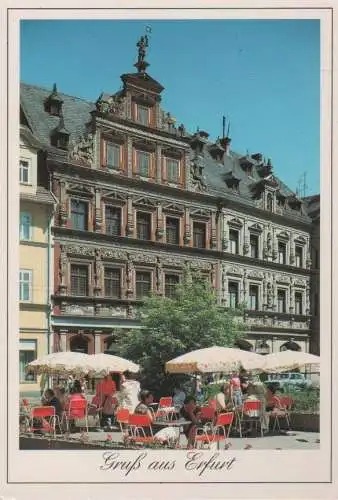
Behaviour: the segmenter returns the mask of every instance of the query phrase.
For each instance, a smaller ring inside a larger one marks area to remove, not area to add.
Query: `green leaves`
[[[142,377],[142,385],[146,388],[165,395],[170,393],[177,377],[169,376],[164,372],[165,362],[175,357],[199,348],[210,347],[214,345],[229,347],[233,346],[236,340],[245,334],[246,328],[242,320],[243,311],[228,311],[218,305],[217,297],[208,280],[201,278],[198,273],[192,273],[189,269],[185,269],[183,281],[176,287],[174,297],[170,298],[155,296],[151,296],[145,300],[140,316],[142,329],[131,331],[125,335],[121,350],[122,355],[140,364],[143,368]]]

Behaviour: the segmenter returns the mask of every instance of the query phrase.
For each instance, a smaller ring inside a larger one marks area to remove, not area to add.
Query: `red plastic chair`
[[[67,432],[69,432],[69,421],[72,420],[76,421],[77,420],[84,420],[87,433],[88,433],[88,403],[86,399],[78,399],[74,400],[70,400],[69,404],[66,408],[62,417],[66,420]]]
[[[128,439],[129,439],[137,443],[150,443],[154,442],[154,439],[151,420],[148,415],[144,415],[130,414],[128,421]],[[149,434],[148,436],[145,429],[148,429]]]
[[[121,432],[124,434],[125,434],[125,426],[127,426],[129,422],[130,413],[128,409],[120,408],[122,409],[118,409],[115,415],[117,423],[119,424]]]
[[[290,418],[289,410],[291,409],[293,404],[293,400],[291,397],[287,396],[279,396],[276,408],[271,412],[271,416],[275,418],[274,419],[273,432],[275,429],[277,425],[279,431],[280,429],[280,423],[279,421],[284,418],[285,418],[286,421],[288,426],[289,431],[291,429]]]
[[[217,442],[217,449],[221,448],[220,447],[220,442],[222,441],[226,442],[228,440],[232,425],[234,416],[233,412],[218,414],[216,422],[211,428],[205,427],[202,429],[197,429],[196,432],[194,444],[195,448],[199,443],[203,445],[207,444],[210,449],[211,443]]]
[[[213,421],[216,413],[215,409],[211,407],[202,407],[200,408],[201,416],[202,420],[209,421]]]
[[[259,400],[253,400],[251,401],[245,401],[242,407],[242,411],[239,415],[238,429],[239,428],[240,437],[242,437],[242,429],[243,423],[248,422],[256,424],[256,431],[259,423],[260,427],[262,437],[263,435],[263,425],[262,402]]]
[[[30,426],[29,431],[31,432],[38,431],[42,431],[51,433],[51,430],[54,434],[54,437],[56,437],[56,425],[57,423],[61,432],[60,418],[56,415],[54,406],[42,406],[40,407],[34,407],[31,409],[30,420]],[[36,426],[35,421],[39,419],[42,423],[42,426]]]
[[[173,402],[173,398],[171,397],[161,397],[159,401],[158,407],[156,412],[155,414],[155,418],[163,418],[168,419],[170,420],[175,413],[176,415],[176,410],[174,407]]]

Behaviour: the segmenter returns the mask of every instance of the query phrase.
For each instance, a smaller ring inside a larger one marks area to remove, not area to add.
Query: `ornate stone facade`
[[[310,244],[311,221],[306,212],[306,204],[290,193],[274,174],[271,161],[265,161],[261,154],[238,156],[230,150],[231,139],[227,136],[210,142],[208,133],[199,130],[191,134],[161,107],[162,85],[145,72],[148,64],[142,51],[136,64],[137,72],[121,75],[123,88],[114,95],[101,94],[95,105],[64,97],[64,110],[60,110],[64,126],[74,123],[74,129],[69,130],[70,141],[67,150],[49,148],[42,178],[46,178],[47,167],[51,177],[53,192],[58,201],[54,231],[55,251],[55,289],[53,299],[53,325],[56,340],[55,349],[110,350],[126,328],[139,328],[138,310],[147,289],[162,295],[168,293],[169,280],[179,280],[184,266],[188,264],[202,273],[217,290],[220,307],[230,307],[234,301],[246,305],[245,320],[250,327],[246,348],[258,349],[262,342],[268,342],[271,350],[293,339],[303,351],[308,349],[309,330],[311,249]],[[41,102],[30,103],[23,90],[24,103],[31,120],[40,103],[42,110],[46,97],[41,90]],[[41,135],[39,140],[49,146],[50,137]],[[139,41],[139,50],[145,51],[148,41]],[[38,131],[41,117],[38,113],[36,119]],[[71,113],[72,120],[68,120],[67,113]],[[47,123],[41,134],[48,129]]]

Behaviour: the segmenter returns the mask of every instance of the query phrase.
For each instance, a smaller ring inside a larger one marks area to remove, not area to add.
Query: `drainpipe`
[[[51,277],[54,269],[54,265],[52,251],[52,227],[57,206],[57,200],[55,196],[52,191],[52,174],[47,166],[49,177],[48,184],[48,189],[54,200],[52,210],[48,217],[48,241],[47,264],[48,271],[47,274],[47,306],[48,310],[47,319],[47,327],[48,331],[47,336],[47,342],[48,354],[51,352],[52,342],[53,339],[51,329],[51,316],[52,312],[51,293],[51,285],[53,281]]]

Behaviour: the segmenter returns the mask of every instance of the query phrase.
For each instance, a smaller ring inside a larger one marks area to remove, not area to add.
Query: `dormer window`
[[[137,106],[137,120],[140,124],[145,126],[149,126],[150,120],[150,111],[149,107],[139,104]]]
[[[267,193],[266,200],[266,209],[271,212],[273,211],[273,197],[271,193]]]
[[[52,146],[65,150],[68,149],[69,139],[70,134],[66,128],[65,128],[63,116],[61,116],[59,126],[55,129],[54,130],[51,136],[51,142]]]
[[[52,93],[48,97],[45,102],[45,111],[54,116],[61,116],[62,112],[62,107],[63,101],[57,90],[56,84],[54,84]]]

